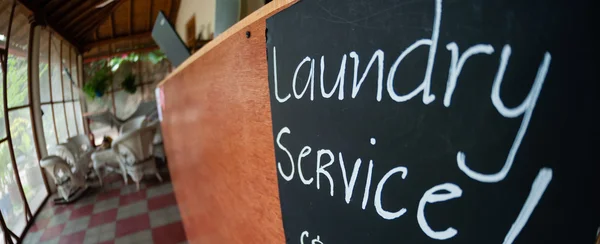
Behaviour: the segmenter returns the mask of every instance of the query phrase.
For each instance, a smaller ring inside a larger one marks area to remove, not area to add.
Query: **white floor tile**
[[[148,212],[147,200],[142,200],[135,203],[124,206],[118,208],[117,219],[118,220],[119,220],[134,216],[144,213]]]

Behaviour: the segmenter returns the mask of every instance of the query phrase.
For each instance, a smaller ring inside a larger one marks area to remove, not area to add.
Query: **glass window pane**
[[[15,9],[10,36],[10,46],[8,47],[7,72],[7,85],[8,107],[14,107],[28,104],[28,55],[29,35],[30,27],[27,10],[22,5],[18,4]]]
[[[75,103],[75,114],[79,131],[79,134],[85,134],[84,130],[82,113],[81,109],[81,105],[79,101],[78,101],[76,102]]]
[[[4,139],[6,136],[4,116],[4,109],[2,105],[4,96],[3,95],[3,82],[0,82],[0,139]],[[0,69],[0,78],[4,77],[3,76],[3,72],[1,68]]]
[[[42,105],[41,107],[43,115],[42,116],[44,134],[45,138],[46,146],[48,150],[54,146],[57,145],[56,137],[54,129],[54,123],[51,105],[47,104],[48,105]]]
[[[19,187],[16,181],[14,168],[13,168],[7,142],[0,143],[0,210],[9,229],[18,234],[22,232],[25,226],[24,204],[21,197]]]
[[[63,82],[64,96],[64,100],[70,100],[72,99],[72,95],[71,91],[72,87],[72,83],[71,79],[69,75],[71,73],[70,62],[70,48],[67,42],[63,42],[62,49],[62,54],[61,58]]]
[[[49,65],[49,44],[48,40],[49,36],[49,32],[44,29],[40,29],[40,41],[39,48],[40,46],[39,59],[39,71],[40,93],[40,100],[42,103],[50,101],[50,95],[51,91],[50,88]]]
[[[57,134],[59,139],[59,143],[65,143],[68,137],[69,139],[69,135],[67,131],[67,127],[65,117],[65,113],[64,104],[60,103],[62,104],[55,104],[53,105],[54,109],[54,114],[56,126]]]
[[[56,36],[52,35],[50,48],[51,58],[51,75],[52,97],[53,101],[63,101],[62,90],[61,76],[60,63],[60,50],[61,42]]]
[[[78,133],[78,129],[76,125],[76,121],[74,107],[73,102],[68,102],[66,103],[65,104],[65,110],[67,118],[68,129],[70,137],[76,136]]]
[[[7,86],[8,106],[9,108],[28,104],[28,89],[27,66],[27,58],[22,56],[15,55],[9,52],[7,63]]]
[[[47,194],[44,184],[40,168],[38,164],[38,160],[35,146],[33,138],[31,118],[29,108],[21,108],[23,109],[14,110],[9,112],[9,119],[11,135],[18,171],[18,172],[26,199],[32,211],[35,211],[41,204]]]

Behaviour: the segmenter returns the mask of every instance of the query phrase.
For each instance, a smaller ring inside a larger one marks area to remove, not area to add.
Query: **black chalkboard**
[[[600,224],[600,166],[597,153],[598,137],[598,52],[593,38],[596,28],[591,1],[485,0],[303,0],[267,19],[267,48],[274,145],[284,229],[287,243],[451,243],[594,243]]]

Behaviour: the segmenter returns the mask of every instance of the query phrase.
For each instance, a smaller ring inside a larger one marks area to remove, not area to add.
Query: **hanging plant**
[[[149,52],[147,55],[148,60],[153,64],[156,64],[160,62],[164,59],[166,58],[166,56],[163,52],[159,50],[154,50],[156,51]]]
[[[84,92],[92,99],[96,97],[102,97],[108,89],[110,85],[109,81],[111,77],[110,75],[110,71],[108,67],[103,67],[96,72],[90,80],[91,81],[87,82],[83,88]]]
[[[135,82],[135,75],[134,75],[131,73],[129,73],[122,82],[121,85],[122,88],[126,91],[132,94],[133,94],[136,92],[137,88]]]

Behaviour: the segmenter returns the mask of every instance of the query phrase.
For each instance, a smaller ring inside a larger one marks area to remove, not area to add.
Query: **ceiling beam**
[[[0,1],[0,9],[3,11],[9,11],[12,7],[11,2],[7,1]],[[10,12],[7,13],[10,14]],[[4,28],[3,30],[5,30]]]
[[[109,16],[106,12],[109,12],[105,9],[103,13],[98,13],[91,16],[87,19],[83,21],[82,21],[76,25],[69,27],[74,37],[76,37],[83,33],[87,31],[91,31],[95,30],[95,26],[99,23],[100,24],[105,22]]]
[[[73,28],[74,38],[78,38],[84,35],[93,31],[101,25],[105,21],[107,21],[110,16],[121,4],[125,2],[125,0],[118,0],[104,7],[93,15],[97,17],[91,17],[82,21],[78,24],[77,28]]]
[[[108,16],[103,17],[105,18],[101,17],[95,18],[93,21],[84,23],[78,28],[73,31],[73,35],[77,38],[87,33],[88,32],[96,30],[103,22],[107,20]]]
[[[131,35],[121,36],[113,38],[100,40],[88,43],[84,45],[84,50],[88,50],[95,47],[107,45],[119,42],[130,40],[135,40],[147,38],[151,37],[151,32],[145,32],[141,33],[133,34]]]
[[[145,47],[128,50],[121,51],[108,54],[104,54],[87,57],[83,57],[83,64],[88,63],[99,60],[110,58],[116,56],[120,56],[126,54],[133,53],[131,52],[143,53],[153,51],[159,49],[157,45],[153,45],[151,46]]]
[[[65,4],[59,5],[58,8],[52,10],[52,13],[47,17],[52,18],[57,18],[55,17],[62,18],[66,13],[70,13],[72,12],[78,7],[81,5],[81,2],[73,0],[72,0],[70,1],[69,1]]]
[[[165,13],[168,20],[171,15],[172,4],[172,0],[166,0],[167,4],[167,6],[165,10]]]
[[[134,0],[130,0],[130,4],[129,19],[129,35],[132,35],[133,33],[133,24],[134,4]]]
[[[111,37],[114,38],[115,36],[115,20],[114,13],[111,13],[110,15],[110,19],[111,33]]]
[[[57,8],[55,7],[61,4],[65,2],[63,2],[54,0],[54,1],[49,0],[45,0],[42,4],[43,5],[49,9],[52,9]]]
[[[148,28],[146,29],[151,30],[152,28],[153,21],[152,20],[154,8],[154,1],[152,0],[150,0],[150,6],[149,15]]]
[[[105,0],[88,0],[79,5],[80,6],[73,11],[68,13],[67,13],[59,18],[63,20],[61,24],[65,26],[66,29],[69,29],[71,26],[80,22],[82,18],[89,18],[91,17],[93,12],[101,10],[94,7]]]
[[[57,34],[62,38],[78,49],[81,49],[79,42],[76,41],[76,39],[69,35],[64,26],[59,24],[52,19],[47,18],[46,12],[44,8],[40,5],[35,4],[29,1],[18,1],[24,6],[32,12],[34,16],[34,20],[39,24],[44,26],[47,25]]]
[[[171,10],[171,12],[168,17],[171,23],[174,25],[176,24],[178,12],[180,5],[180,0],[170,0],[173,2]]]

